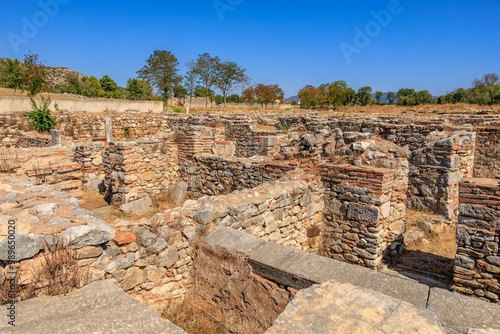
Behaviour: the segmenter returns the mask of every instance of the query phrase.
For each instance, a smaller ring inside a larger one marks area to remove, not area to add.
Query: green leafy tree
[[[352,88],[348,87],[347,82],[338,80],[331,84],[328,88],[327,96],[328,96],[330,104],[335,107],[344,106],[352,104],[353,100],[355,101],[356,97],[355,98],[356,92]]]
[[[495,101],[495,99],[499,86],[498,84],[500,80],[498,75],[495,73],[489,73],[491,74],[486,74],[484,75],[480,78],[475,79],[473,82],[474,88],[475,88],[481,91],[486,91],[489,95],[490,100],[490,104],[493,104]]]
[[[393,104],[396,99],[396,96],[394,92],[388,92],[387,95],[387,99],[389,100],[389,104]]]
[[[21,72],[23,76],[23,82],[21,86],[22,92],[27,91],[29,96],[33,96],[43,91],[47,91],[47,79],[46,66],[41,63],[38,59],[38,54],[33,54],[29,53],[24,55],[23,68]]]
[[[107,75],[104,75],[100,80],[101,88],[104,93],[104,97],[111,98],[119,98],[121,97],[121,93],[118,89],[116,82]]]
[[[176,85],[178,86],[175,86],[173,91],[174,95],[174,97],[179,98],[184,98],[186,97],[188,93],[187,89],[180,85]]]
[[[417,101],[415,89],[403,88],[398,91],[397,95],[398,101],[398,105],[405,106],[413,106],[417,105]]]
[[[197,97],[206,97],[210,98],[214,96],[214,91],[212,90],[206,91],[205,88],[201,87],[198,86],[195,90],[194,92],[194,96]]]
[[[0,62],[0,81],[3,87],[10,88],[14,89],[14,95],[16,90],[21,88],[24,80],[24,77],[22,72],[23,70],[21,62],[16,59],[2,59]]]
[[[83,87],[82,82],[79,77],[76,73],[71,72],[66,74],[65,78],[66,82],[66,85],[61,87],[60,90],[62,93],[66,93],[79,95],[83,95]]]
[[[86,77],[82,78],[82,93],[84,96],[91,97],[99,97],[104,95],[104,93],[101,88],[101,84],[100,80],[96,77],[94,76],[90,76],[92,77]]]
[[[163,51],[155,50],[151,56],[146,60],[146,64],[141,70],[137,71],[139,78],[148,82],[159,91],[165,102],[172,96],[174,87],[181,82],[181,78],[178,74],[178,68],[179,63],[174,54],[169,51]]]
[[[216,79],[214,84],[222,93],[225,108],[227,101],[227,96],[234,88],[238,84],[242,84],[249,81],[249,78],[245,75],[246,69],[231,61],[227,61],[218,64],[216,71]]]
[[[265,105],[266,109],[268,104],[274,104],[278,100],[280,101],[284,99],[284,94],[281,88],[277,85],[272,85],[258,84],[255,88],[255,95],[258,103]]]
[[[372,90],[372,88],[368,86],[364,86],[366,87],[361,87],[358,91],[358,100],[361,105],[365,106],[369,105],[373,103],[372,94],[371,96]]]
[[[216,84],[218,77],[218,70],[220,66],[220,60],[218,56],[211,57],[209,53],[198,55],[198,59],[196,61],[195,70],[198,75],[199,80],[199,84],[205,89],[206,93],[205,95],[206,99],[206,106],[208,106],[209,91]]]
[[[230,103],[240,103],[240,96],[236,94],[233,94],[227,97],[227,102]]]
[[[380,104],[380,100],[383,96],[383,92],[379,91],[376,91],[375,94],[375,99],[377,100],[377,104]]]
[[[434,102],[434,99],[432,95],[428,90],[422,90],[420,91],[415,93],[416,101],[416,102],[418,105],[423,104],[430,104]]]
[[[144,87],[140,80],[138,79],[129,79],[127,82],[126,93],[127,99],[133,100],[137,100],[142,99],[145,94]]]
[[[319,105],[321,100],[321,93],[319,89],[311,85],[307,85],[304,87],[298,92],[298,96],[301,100],[301,105],[304,107],[315,107]]]

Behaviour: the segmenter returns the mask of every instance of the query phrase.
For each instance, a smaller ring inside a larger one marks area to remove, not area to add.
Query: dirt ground
[[[406,267],[416,269],[423,272],[429,272],[433,278],[440,280],[445,283],[450,283],[453,277],[453,270],[455,254],[457,249],[456,238],[456,225],[452,224],[447,224],[443,218],[431,213],[409,210],[407,210],[406,221],[407,219],[407,229],[404,234],[405,238],[405,250],[400,254],[391,258],[391,267],[396,269]]]

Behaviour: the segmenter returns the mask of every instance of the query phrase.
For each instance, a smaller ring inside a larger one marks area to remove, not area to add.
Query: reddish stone
[[[119,245],[129,244],[137,239],[134,233],[128,232],[124,232],[116,231],[115,233],[115,237],[113,240]]]

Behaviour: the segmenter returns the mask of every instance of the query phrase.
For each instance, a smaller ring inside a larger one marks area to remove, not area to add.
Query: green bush
[[[42,97],[40,102],[38,105],[32,97],[30,97],[30,101],[33,111],[27,113],[27,117],[31,120],[33,125],[37,131],[42,132],[47,132],[51,129],[54,129],[56,124],[56,119],[51,114],[49,108],[51,101],[50,97],[46,99]]]

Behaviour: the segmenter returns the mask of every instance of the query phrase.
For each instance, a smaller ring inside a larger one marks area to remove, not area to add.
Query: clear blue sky
[[[154,49],[173,51],[182,65],[188,58],[196,58],[198,54],[208,52],[225,60],[232,60],[247,68],[249,76],[257,83],[278,84],[284,89],[286,97],[295,95],[299,89],[307,84],[317,85],[344,79],[354,90],[369,84],[374,90],[395,91],[401,88],[427,89],[436,96],[459,87],[469,88],[474,78],[490,72],[500,73],[500,1],[424,0],[380,1],[376,0],[342,1],[220,0],[160,1],[28,0],[16,1],[2,0],[0,15],[0,57],[21,59],[28,50],[39,54],[47,65],[68,67],[90,76],[110,75],[120,85],[124,86],[128,78],[133,78]],[[382,17],[382,24],[377,23],[371,12],[389,11],[393,11],[390,18]],[[363,32],[368,27],[370,41],[356,38],[356,26]],[[45,6],[50,15],[44,14],[41,3],[53,3],[59,1],[59,8]],[[349,63],[341,46],[351,48]],[[28,29],[31,24],[35,25],[36,31]]]

